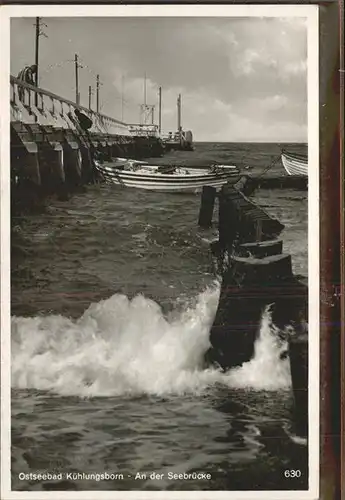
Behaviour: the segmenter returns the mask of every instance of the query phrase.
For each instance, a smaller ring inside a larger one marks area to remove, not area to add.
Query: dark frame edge
[[[344,380],[341,381],[341,356],[342,345],[341,338],[344,334],[344,326],[340,319],[340,289],[344,286],[343,275],[341,280],[340,238],[345,236],[342,227],[342,211],[344,174],[341,165],[341,157],[343,128],[341,126],[341,105],[343,101],[341,83],[342,78],[340,49],[343,29],[340,23],[343,16],[343,0],[327,5],[320,3],[320,29],[319,33],[320,47],[320,100],[319,104],[320,108],[320,285],[321,289],[320,320],[321,327],[320,336],[320,499],[325,500],[342,498],[341,488],[343,484],[341,473],[343,466],[341,462],[341,423],[340,408],[341,390],[344,386]],[[332,300],[324,300],[325,296]]]
[[[344,26],[345,22],[345,5],[344,0],[339,0],[340,45],[340,139],[340,227],[340,246],[341,286],[339,295],[340,305],[340,311],[341,333],[340,331],[341,369],[340,373],[341,379],[340,408],[341,415],[340,432],[340,494],[341,498],[345,498],[345,162],[344,158],[345,148],[345,138],[344,134],[345,122],[345,34]]]

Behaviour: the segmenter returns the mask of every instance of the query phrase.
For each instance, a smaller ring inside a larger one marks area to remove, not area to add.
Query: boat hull
[[[216,188],[220,188],[229,181],[237,182],[239,178],[239,173],[232,171],[225,171],[217,173],[189,173],[184,175],[168,174],[145,171],[141,173],[118,169],[113,166],[101,165],[97,165],[97,168],[104,178],[106,182],[125,187],[164,192],[194,192],[200,190],[205,186],[211,186]]]
[[[142,166],[143,169],[146,169],[151,172],[157,172],[161,169],[175,168],[171,165],[167,165],[163,166],[155,165],[147,163],[147,162],[123,158],[114,158],[111,163],[111,167],[121,169],[127,166],[131,167],[136,166]],[[190,175],[204,175],[208,172],[213,168],[217,169],[219,171],[234,172],[238,173],[237,167],[233,165],[215,164],[211,167],[201,166],[184,166],[180,167]]]
[[[308,162],[302,158],[284,153],[281,156],[283,165],[286,171],[290,175],[308,177]]]

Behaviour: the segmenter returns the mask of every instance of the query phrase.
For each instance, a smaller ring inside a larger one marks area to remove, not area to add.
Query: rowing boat
[[[129,170],[133,170],[132,169],[135,164],[136,166],[140,165],[153,171],[171,171],[171,169],[182,168],[190,174],[204,174],[210,171],[221,171],[226,170],[237,171],[237,167],[232,165],[220,164],[214,164],[210,166],[190,166],[176,167],[176,165],[169,165],[161,166],[149,164],[141,160],[137,160],[126,158],[117,157],[112,159],[111,163],[113,166],[121,169],[129,167]]]
[[[284,151],[281,156],[283,165],[286,171],[289,175],[293,175],[307,177],[308,175],[308,160],[307,156],[288,153]]]
[[[239,178],[239,170],[234,166],[213,167],[208,169],[167,166],[150,165],[143,163],[127,161],[120,162],[119,160],[114,163],[95,163],[97,169],[106,182],[124,186],[156,191],[173,192],[194,192],[199,190],[204,186],[210,186],[218,188],[230,181],[237,182]]]

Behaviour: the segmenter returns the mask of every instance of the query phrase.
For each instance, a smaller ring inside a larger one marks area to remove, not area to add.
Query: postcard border
[[[318,53],[319,34],[316,28],[318,21],[318,5],[277,5],[273,4],[257,5],[234,5],[228,6],[222,5],[198,5],[197,15],[212,16],[218,11],[236,10],[235,15],[253,15],[254,11],[260,16],[264,10],[270,16],[304,16],[309,18],[308,36],[308,144],[319,144],[318,108],[319,104],[319,87],[315,88],[315,81],[319,82]],[[236,494],[236,498],[281,498],[316,499],[318,495],[319,471],[318,457],[319,443],[319,434],[317,430],[317,439],[310,440],[309,463],[314,489],[307,492],[301,491],[256,492],[254,497],[251,492],[239,492],[227,491],[207,493],[198,491],[194,492],[116,492],[97,491],[97,498],[123,498],[125,493],[127,498],[208,498],[227,498]],[[8,82],[9,68],[9,58],[4,58],[6,70],[1,72],[2,98],[2,109],[6,109],[5,114],[1,113],[2,134],[1,139],[2,164],[1,173],[1,192],[8,196],[2,196],[1,225],[2,233],[9,234],[9,221],[7,216],[10,206],[8,197],[9,187],[9,133],[7,132],[9,120],[8,100],[9,96]],[[105,16],[104,9],[113,10],[114,6],[102,5],[102,15],[98,5],[41,5],[1,7],[1,20],[2,34],[9,34],[8,25],[3,24],[3,11],[15,9],[17,17],[37,15],[37,9],[42,16],[57,15],[63,17],[68,8],[76,9],[74,15],[89,15],[101,17]],[[308,242],[309,248],[319,249],[319,172],[316,167],[309,179],[310,192],[308,198],[309,212],[309,233]],[[320,353],[320,344],[314,341],[309,350],[309,381],[310,385],[309,398],[310,407],[309,418],[318,420],[319,412],[319,400],[315,402],[315,393],[311,388],[320,387],[318,377]],[[309,296],[310,331],[320,331],[319,314],[315,316],[315,311],[319,311],[319,303],[320,277],[309,271],[309,287],[318,293]],[[130,10],[137,15],[162,15],[162,6],[166,15],[167,10],[176,10],[176,6],[151,4],[150,5],[116,6],[117,15],[127,15]],[[9,274],[9,238],[1,238],[1,255],[2,269],[1,292],[3,297],[8,294]],[[41,492],[33,492],[12,492],[7,498],[60,498],[62,492]],[[2,331],[9,332],[9,302],[2,300]],[[65,491],[64,498],[94,498],[96,492],[73,492]],[[8,400],[10,394],[9,385],[3,397],[7,404],[2,405],[2,416],[8,424],[10,410]],[[317,268],[320,256],[318,250],[308,253],[309,270]],[[195,5],[178,5],[179,16],[186,15],[195,16]],[[9,334],[6,339],[2,335],[2,360],[6,362],[6,348],[9,353]],[[319,153],[311,146],[309,159],[318,166]],[[2,380],[9,382],[10,377],[9,370],[5,370],[2,362]],[[318,427],[318,422],[311,422],[309,439]],[[317,223],[310,220],[310,212],[317,217]],[[9,440],[9,432],[1,435]],[[181,15],[184,6],[189,8]],[[310,50],[315,52],[310,60]],[[156,14],[147,11],[154,9]],[[5,457],[9,465],[9,456]],[[311,190],[316,197],[310,195]]]

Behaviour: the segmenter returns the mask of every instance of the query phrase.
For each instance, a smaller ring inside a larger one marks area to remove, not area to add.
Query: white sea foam
[[[287,348],[287,344],[280,339],[278,333],[278,329],[271,323],[271,314],[268,307],[262,317],[259,336],[255,344],[255,350],[253,358],[248,362],[243,364],[241,367],[232,369],[227,375],[229,383],[233,386],[237,387],[264,388],[267,390],[276,390],[282,388],[288,388],[291,384],[290,366],[289,359],[281,359],[281,355]]]
[[[63,395],[74,395],[83,397],[146,394],[162,395],[167,394],[199,393],[215,383],[235,387],[246,387],[256,389],[276,389],[288,386],[290,378],[287,361],[282,361],[279,357],[282,347],[277,344],[268,313],[264,315],[259,337],[256,343],[254,359],[241,367],[224,374],[214,369],[203,369],[204,354],[209,347],[209,332],[216,312],[219,296],[219,287],[215,286],[200,294],[195,305],[167,319],[157,303],[140,295],[130,300],[124,295],[116,294],[108,299],[92,304],[77,321],[58,315],[30,318],[12,317],[12,387],[17,388],[32,388],[49,391]]]

